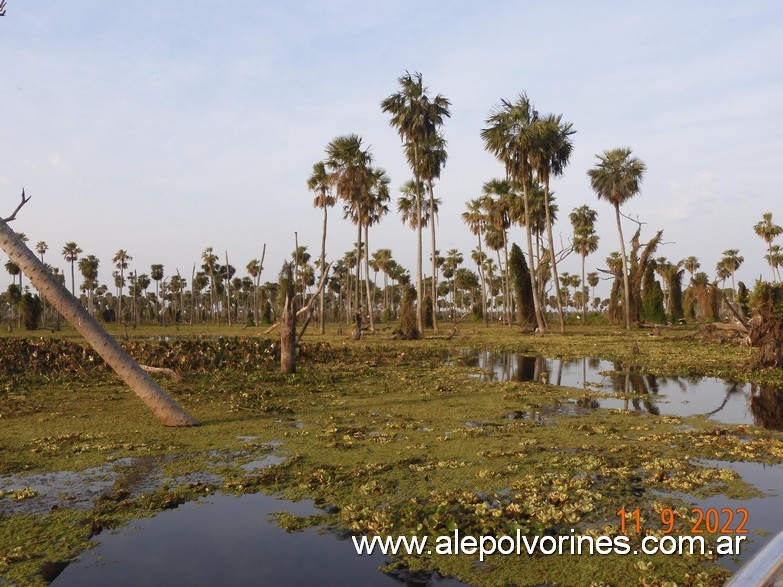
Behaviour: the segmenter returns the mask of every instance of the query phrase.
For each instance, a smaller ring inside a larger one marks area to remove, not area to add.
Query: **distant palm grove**
[[[597,198],[566,213],[559,209],[550,181],[563,174],[572,155],[574,127],[559,114],[541,114],[524,93],[491,107],[481,134],[486,150],[498,159],[498,177],[487,178],[479,195],[465,204],[461,220],[476,240],[472,251],[440,250],[437,245],[437,221],[441,199],[436,186],[449,156],[444,130],[452,103],[443,94],[431,95],[418,72],[399,77],[397,90],[379,104],[398,136],[411,173],[394,199],[388,176],[360,135],[340,135],[325,145],[323,160],[314,163],[309,177],[301,177],[324,221],[319,249],[296,245],[279,275],[292,275],[295,307],[310,309],[323,334],[327,322],[375,330],[379,324],[400,321],[399,336],[416,339],[427,327],[437,331],[441,325],[467,319],[523,326],[537,332],[565,332],[568,324],[605,321],[625,327],[690,320],[711,321],[748,317],[748,287],[734,277],[744,260],[738,249],[726,249],[713,272],[704,272],[697,258],[666,259],[655,255],[664,230],[658,229],[644,235],[641,222],[622,215],[625,202],[639,194],[648,167],[629,147],[610,148],[598,154],[586,180]],[[278,322],[285,296],[277,270],[264,267],[265,245],[257,258],[231,263],[230,253],[207,246],[181,270],[157,264],[135,265],[131,249],[119,249],[111,259],[98,259],[73,241],[52,246],[43,241],[27,244],[95,317],[107,323],[177,325],[205,323],[257,326]],[[13,262],[4,263],[12,281],[0,298],[0,315],[9,328],[59,327],[60,318],[36,293]],[[409,245],[416,250],[416,266],[410,270],[397,263],[390,248],[371,248],[372,227],[392,216],[395,208],[402,225],[413,230]],[[783,249],[777,241],[783,230],[766,211],[751,229],[765,242],[770,281],[779,282]],[[355,246],[339,257],[328,257],[327,242],[334,223],[329,211],[335,207],[356,232]],[[592,259],[600,240],[595,228],[600,209],[614,217],[618,235],[599,235],[617,243],[618,249],[601,262]],[[562,261],[573,253],[581,270],[573,275],[560,269]],[[594,292],[602,279],[612,285],[608,298],[597,297]],[[556,239],[552,230],[565,213],[568,223],[559,232],[569,237]],[[523,228],[521,243],[509,242],[513,226]]]

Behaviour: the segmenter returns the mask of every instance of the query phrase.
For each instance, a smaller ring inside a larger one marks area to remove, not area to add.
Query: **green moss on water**
[[[660,509],[667,506],[687,511],[688,501],[719,493],[740,501],[759,493],[728,470],[704,465],[705,459],[783,463],[783,434],[746,426],[721,425],[703,418],[662,417],[618,410],[578,408],[591,392],[528,382],[486,382],[470,376],[471,370],[459,363],[445,364],[446,358],[462,349],[481,348],[565,357],[594,356],[643,364],[649,371],[782,382],[780,372],[753,373],[746,368],[747,349],[681,339],[689,333],[675,330],[655,339],[597,328],[538,339],[503,328],[465,327],[454,340],[390,341],[378,335],[354,344],[332,335],[329,362],[302,361],[296,375],[284,376],[270,370],[185,374],[182,382],[164,382],[166,388],[203,424],[194,429],[159,426],[133,394],[105,377],[79,376],[68,382],[16,382],[13,393],[0,394],[2,474],[84,470],[133,457],[132,466],[123,464],[115,485],[86,512],[63,507],[42,515],[16,514],[0,517],[0,575],[18,584],[34,584],[44,561],[68,560],[90,545],[91,534],[217,491],[234,493],[275,492],[292,499],[311,498],[334,513],[305,518],[278,513],[277,522],[290,531],[321,523],[360,533],[439,535],[458,528],[465,533],[500,534],[522,529],[529,536],[575,532],[617,535],[617,510],[640,508],[651,530],[660,529]],[[727,574],[713,562],[696,557],[572,556],[494,556],[480,565],[471,556],[422,556],[397,560],[410,569],[435,569],[476,585],[537,584],[660,584],[669,579],[681,585],[720,585]],[[286,461],[254,472],[242,467],[273,454],[285,456]],[[152,471],[163,480],[158,485],[143,489]],[[631,355],[632,341],[639,338],[640,355]]]

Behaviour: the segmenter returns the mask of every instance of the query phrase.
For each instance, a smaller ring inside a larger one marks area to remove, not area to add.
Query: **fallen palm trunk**
[[[56,279],[40,260],[33,254],[8,225],[6,220],[13,220],[21,207],[26,201],[23,192],[22,203],[10,218],[5,220],[0,217],[0,248],[6,252],[12,262],[16,264],[36,288],[67,321],[78,331],[104,360],[144,403],[163,424],[169,426],[191,426],[199,424],[166,393],[98,323],[60,281]]]

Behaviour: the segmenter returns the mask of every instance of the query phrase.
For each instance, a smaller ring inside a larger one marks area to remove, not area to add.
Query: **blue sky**
[[[658,252],[673,260],[695,254],[711,277],[722,250],[738,247],[746,260],[737,277],[750,282],[770,272],[762,257],[766,247],[751,228],[767,210],[783,224],[783,113],[783,4],[777,1],[744,3],[524,2],[315,2],[307,3],[230,1],[219,3],[174,0],[150,3],[69,2],[8,0],[6,17],[0,18],[0,129],[0,209],[11,213],[24,186],[32,198],[13,228],[50,245],[49,262],[65,268],[60,251],[67,240],[101,259],[100,280],[111,282],[110,257],[122,247],[133,257],[132,268],[147,273],[152,262],[186,275],[208,245],[242,269],[267,244],[265,280],[274,280],[283,258],[294,249],[294,230],[315,255],[320,248],[321,216],[305,187],[308,175],[331,138],[352,132],[361,135],[392,179],[392,194],[410,177],[398,137],[378,103],[397,89],[397,77],[406,71],[421,71],[431,92],[445,94],[454,104],[445,128],[450,155],[435,194],[442,199],[438,249],[458,248],[467,256],[476,243],[459,218],[466,201],[479,195],[483,182],[502,174],[502,168],[483,148],[479,133],[489,112],[498,101],[525,91],[542,113],[559,113],[577,129],[572,163],[553,185],[562,213],[555,232],[569,238],[568,211],[585,203],[599,211],[600,250],[588,260],[588,270],[605,266],[604,258],[619,247],[611,206],[596,199],[585,174],[601,150],[627,145],[649,166],[642,193],[628,203],[625,212],[644,221],[646,235],[663,228],[665,245]],[[370,232],[370,250],[388,246],[407,268],[415,268],[415,235],[392,213]],[[355,231],[335,209],[329,228],[328,256],[339,257],[354,243]],[[578,259],[572,255],[560,270],[578,272]],[[510,236],[521,244],[521,228]],[[11,282],[3,271],[0,286]]]

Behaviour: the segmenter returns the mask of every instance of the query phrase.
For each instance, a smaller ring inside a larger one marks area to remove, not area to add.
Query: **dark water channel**
[[[477,376],[491,381],[533,381],[606,393],[614,396],[594,399],[585,407],[598,407],[635,410],[652,414],[684,416],[703,415],[721,423],[753,425],[770,429],[783,430],[783,389],[712,378],[692,377],[663,377],[644,373],[637,367],[625,367],[620,364],[592,357],[570,360],[554,359],[510,353],[496,353],[489,351],[467,350],[452,358],[481,371]]]
[[[160,513],[152,518],[140,519],[119,530],[100,534],[98,546],[83,553],[78,560],[66,566],[52,583],[58,587],[112,586],[119,587],[188,585],[193,586],[322,586],[454,586],[463,584],[453,579],[445,579],[436,574],[397,571],[397,575],[384,574],[378,567],[391,561],[380,555],[357,555],[351,539],[313,528],[288,534],[269,518],[269,513],[283,511],[300,516],[322,513],[309,502],[291,503],[261,493],[243,496],[215,495],[201,501],[186,503],[175,510]]]

